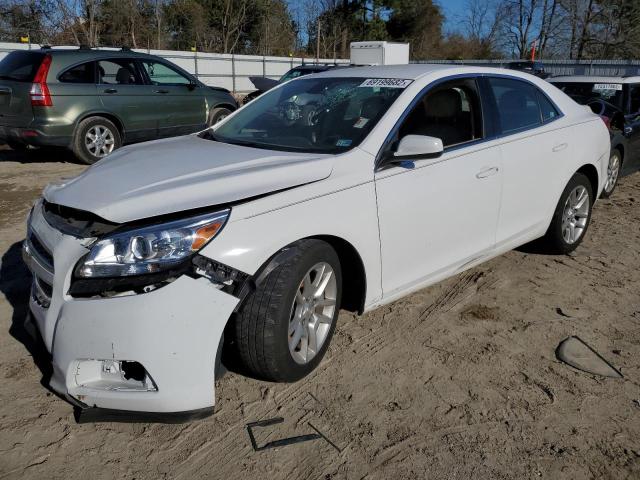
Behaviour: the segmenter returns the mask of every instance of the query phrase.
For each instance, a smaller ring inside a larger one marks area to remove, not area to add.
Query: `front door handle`
[[[563,150],[567,148],[569,144],[565,143],[561,143],[563,144],[559,144],[553,147],[552,150],[554,152],[558,152]]]
[[[482,170],[476,174],[476,178],[481,179],[489,177],[494,175],[498,173],[500,168],[496,167],[490,167]]]
[[[165,94],[169,93],[169,90],[164,89],[160,89],[158,90],[154,90],[154,93],[161,94]]]
[[[104,90],[104,93],[110,94],[114,94],[117,93],[117,89],[113,88],[108,88]]]

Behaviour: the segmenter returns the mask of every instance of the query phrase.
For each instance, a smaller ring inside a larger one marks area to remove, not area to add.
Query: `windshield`
[[[22,82],[31,82],[33,79],[45,54],[37,52],[23,52],[15,51],[10,53],[0,61],[0,79],[11,80]]]
[[[339,153],[357,147],[411,81],[399,79],[331,78],[315,78],[311,77],[294,81],[263,94],[214,130],[209,130],[202,136],[218,141],[274,150],[326,153]]]
[[[619,83],[574,82],[554,82],[553,84],[572,98],[578,103],[585,105],[594,100],[602,100],[614,106],[620,110],[623,110],[623,86]]]
[[[314,73],[318,73],[310,69],[293,69],[291,70],[290,70],[281,77],[279,81],[281,83],[283,83],[289,80],[302,76]]]

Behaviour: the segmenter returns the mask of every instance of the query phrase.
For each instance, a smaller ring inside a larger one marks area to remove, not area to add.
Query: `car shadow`
[[[32,276],[22,259],[22,241],[13,244],[2,256],[0,266],[0,290],[13,309],[11,324],[9,331],[10,335],[18,341],[22,343],[31,356],[42,375],[41,384],[50,390],[49,381],[53,372],[49,353],[46,349],[37,329],[30,319],[30,314],[28,306]]]
[[[79,163],[69,150],[62,148],[30,149],[21,151],[12,149],[6,145],[0,144],[0,163],[5,162],[15,162],[24,164],[35,163]]]

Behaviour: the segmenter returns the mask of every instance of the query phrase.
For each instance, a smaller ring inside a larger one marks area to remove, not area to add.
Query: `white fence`
[[[153,50],[139,49],[134,51],[156,55],[175,63],[188,72],[194,75],[207,85],[213,85],[223,87],[235,92],[247,92],[256,89],[249,80],[249,76],[262,76],[277,79],[292,68],[299,65],[316,63],[314,58],[264,56],[224,54],[163,50]],[[32,44],[8,43],[0,42],[0,59],[13,50],[39,49],[40,45]],[[319,63],[349,63],[349,60],[337,59],[320,59]],[[60,48],[78,48],[76,47],[56,47]]]
[[[135,51],[154,54],[167,59],[193,74],[206,84],[224,87],[234,92],[247,92],[255,89],[249,79],[250,76],[262,76],[276,79],[295,66],[316,63],[314,58],[239,55],[163,50],[149,50],[139,49]],[[640,60],[544,60],[545,70],[552,75],[601,75],[605,76],[620,75],[640,75]],[[503,67],[511,60],[467,60],[461,61],[439,60],[418,63],[447,63]],[[0,42],[0,59],[13,50],[39,49],[39,45]],[[339,59],[320,59],[320,63],[349,63],[349,60]],[[56,47],[76,49],[76,47]]]

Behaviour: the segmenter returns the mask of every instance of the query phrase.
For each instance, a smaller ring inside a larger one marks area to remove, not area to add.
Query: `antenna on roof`
[[[131,51],[131,48],[127,46],[122,46],[121,49],[121,51]]]
[[[52,47],[49,45],[41,45],[40,49],[41,48],[43,50],[50,50]]]
[[[85,44],[80,44],[79,49],[80,50],[91,50],[91,47],[89,45]]]

